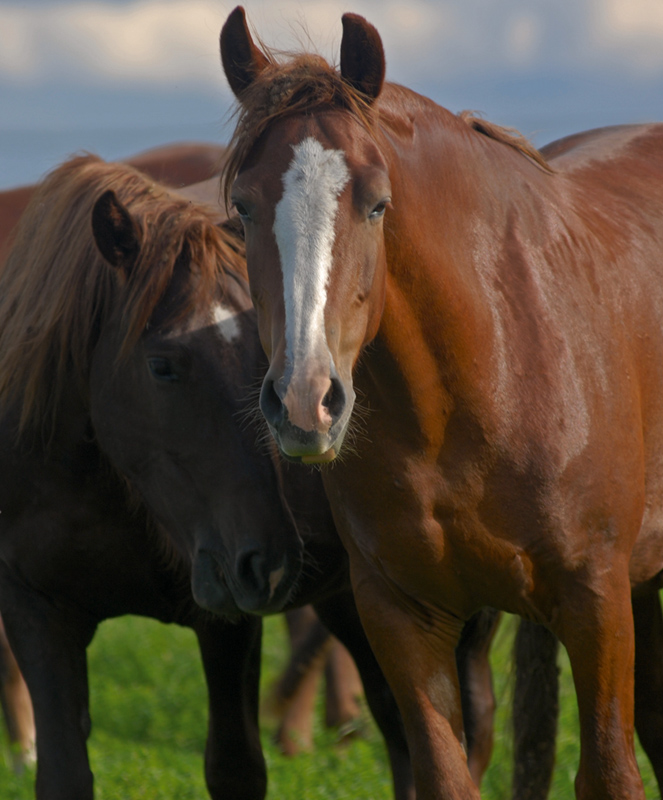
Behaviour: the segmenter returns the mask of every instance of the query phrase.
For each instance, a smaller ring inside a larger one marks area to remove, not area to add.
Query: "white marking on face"
[[[274,232],[280,256],[284,288],[286,343],[286,359],[291,374],[301,357],[330,358],[325,336],[324,315],[335,233],[335,221],[339,203],[338,198],[350,177],[343,152],[339,150],[326,149],[312,136],[293,147],[294,157],[283,177],[284,193],[275,210]]]
[[[270,589],[269,600],[271,601],[277,588],[281,581],[285,573],[285,567],[283,566],[278,569],[270,573],[269,578],[269,583]]]
[[[213,307],[212,314],[212,318],[220,333],[223,338],[230,343],[239,338],[241,332],[239,323],[237,319],[237,312],[221,304],[218,304]]]

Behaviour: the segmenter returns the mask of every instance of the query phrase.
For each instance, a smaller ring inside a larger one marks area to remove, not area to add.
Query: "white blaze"
[[[284,193],[275,210],[274,233],[279,251],[283,276],[286,322],[286,359],[291,372],[301,357],[328,356],[324,325],[324,314],[335,233],[335,220],[338,208],[338,197],[351,177],[341,150],[326,149],[315,139],[310,137],[293,147],[294,157],[283,177]]]
[[[237,314],[234,310],[230,309],[225,306],[219,304],[214,306],[213,311],[213,320],[223,338],[230,343],[231,343],[240,336],[240,327],[237,318]]]

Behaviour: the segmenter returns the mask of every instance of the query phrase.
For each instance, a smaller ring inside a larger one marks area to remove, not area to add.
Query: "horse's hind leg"
[[[633,610],[635,630],[635,724],[640,742],[652,765],[659,787],[659,791],[663,794],[663,616],[658,591],[653,590],[633,598]]]
[[[341,737],[352,735],[357,729],[358,721],[361,717],[361,708],[359,704],[359,699],[363,694],[363,689],[360,677],[353,659],[347,650],[339,641],[334,638],[325,666],[326,704],[325,723],[328,728],[338,728]]]
[[[2,705],[10,741],[13,747],[18,748],[17,752],[12,752],[15,771],[19,772],[25,764],[33,764],[36,760],[36,734],[33,710],[29,692],[5,634],[4,627],[0,618],[0,701]]]
[[[463,716],[468,752],[468,768],[475,783],[478,787],[490,761],[493,744],[493,726],[495,707],[490,664],[488,659],[490,647],[500,619],[499,611],[491,608],[484,608],[469,619],[465,625],[456,649],[456,660],[460,685]]]
[[[266,793],[266,768],[260,740],[258,718],[261,636],[262,624],[258,617],[246,617],[233,624],[220,618],[202,617],[199,624],[194,627],[198,639],[208,688],[209,708],[208,736],[205,753],[205,773],[207,785],[212,800],[263,800]]]
[[[516,666],[516,677],[513,706],[514,756],[513,799],[518,800],[545,800],[548,795],[554,769],[558,713],[559,677],[557,658],[559,643],[555,635],[543,626],[521,619],[514,647]]]
[[[285,616],[290,641],[291,657],[284,671],[271,691],[265,705],[267,712],[276,717],[279,723],[275,741],[285,755],[292,756],[303,750],[310,750],[313,745],[313,719],[316,696],[325,661],[333,641],[330,633],[320,621],[311,605],[286,612]]]

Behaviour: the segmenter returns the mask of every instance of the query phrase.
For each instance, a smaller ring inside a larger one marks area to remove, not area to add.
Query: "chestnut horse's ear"
[[[370,102],[374,101],[381,92],[385,77],[386,66],[383,45],[377,29],[358,14],[347,13],[342,16],[343,33],[341,44],[340,66],[343,79],[367,97]]]
[[[222,64],[229,84],[234,94],[239,98],[241,94],[269,64],[268,60],[261,50],[255,45],[248,29],[244,8],[238,5],[231,13],[227,19],[221,31],[220,38],[220,44]]]
[[[140,250],[140,231],[128,211],[119,201],[113,190],[106,190],[95,203],[92,213],[92,229],[96,244],[103,258],[111,265],[122,270],[127,276],[134,264]]]

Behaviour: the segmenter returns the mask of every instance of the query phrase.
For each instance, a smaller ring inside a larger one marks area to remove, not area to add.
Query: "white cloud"
[[[663,0],[547,0],[534,4],[529,0],[354,0],[244,0],[252,28],[270,45],[288,50],[312,43],[321,54],[337,60],[341,31],[340,15],[350,7],[377,25],[385,43],[389,78],[414,85],[443,75],[449,79],[461,75],[563,67],[571,71],[604,65],[624,72],[663,71]],[[74,84],[102,83],[158,85],[166,87],[173,82],[219,87],[218,33],[234,2],[223,0],[144,0],[117,4],[111,0],[26,4],[14,2],[0,4],[0,81],[37,83],[57,77]]]
[[[0,70],[6,75],[34,81],[60,76],[73,82],[142,82],[166,84],[174,80],[186,82],[217,80],[219,75],[218,33],[225,16],[219,5],[211,0],[148,0],[125,5],[118,5],[106,2],[70,3],[40,6],[0,6]]]
[[[593,0],[592,7],[593,13],[592,40],[597,50],[624,60],[635,70],[647,73],[659,73],[663,71],[663,2],[659,0]]]

